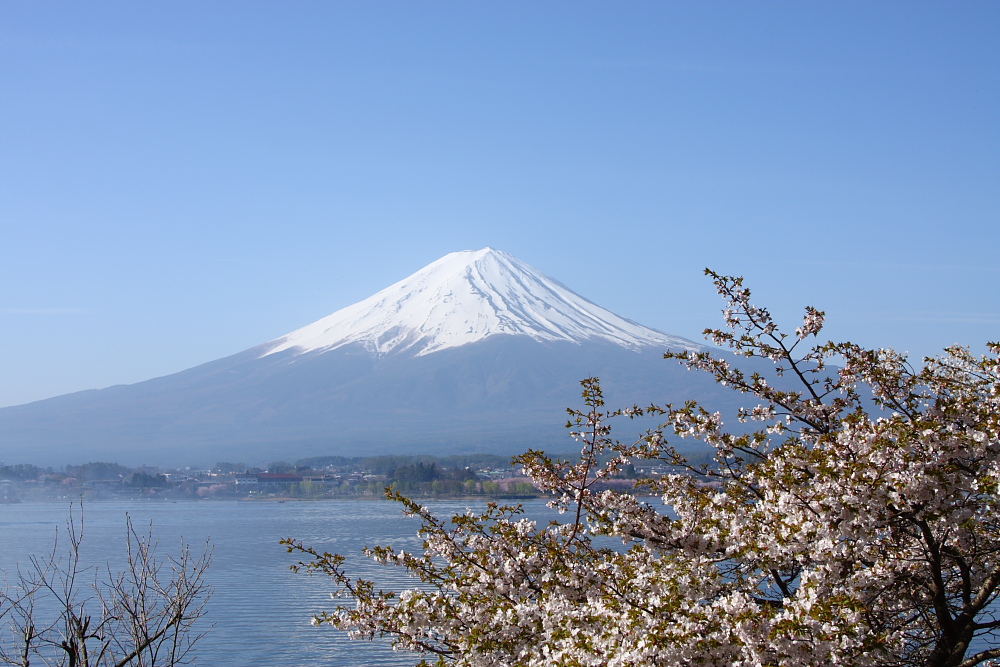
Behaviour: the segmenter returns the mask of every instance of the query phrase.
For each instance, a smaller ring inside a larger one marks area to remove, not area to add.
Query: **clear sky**
[[[391,2],[260,2],[250,1],[50,2],[0,2],[0,406],[165,375],[266,342],[370,295],[451,251],[492,246],[511,253],[597,303],[648,326],[701,341],[701,329],[719,324],[719,302],[701,269],[744,275],[758,299],[793,329],[805,304],[827,310],[830,336],[927,355],[955,342],[981,348],[1000,334],[1000,3],[993,2]]]

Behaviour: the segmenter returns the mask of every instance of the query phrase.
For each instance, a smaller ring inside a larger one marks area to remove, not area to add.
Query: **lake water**
[[[86,562],[121,564],[124,552],[126,512],[141,532],[151,521],[160,556],[177,552],[182,538],[196,551],[209,539],[214,547],[214,561],[206,577],[214,589],[202,627],[212,629],[196,648],[197,664],[204,666],[369,666],[412,665],[420,660],[415,654],[393,652],[387,640],[371,642],[349,641],[343,633],[331,627],[311,627],[312,614],[333,608],[328,580],[290,572],[289,566],[297,560],[278,543],[282,537],[295,537],[320,550],[348,555],[351,572],[376,580],[386,588],[401,588],[414,584],[402,571],[376,566],[359,554],[364,545],[389,544],[412,551],[421,548],[416,533],[420,522],[401,516],[400,505],[383,500],[335,500],[319,502],[192,501],[188,502],[138,501],[94,501],[85,506],[83,549]],[[0,569],[9,571],[32,554],[48,554],[57,531],[64,528],[70,504],[50,501],[0,505]],[[427,502],[441,516],[484,507],[482,502],[462,500]],[[543,501],[528,501],[533,515],[546,514]]]

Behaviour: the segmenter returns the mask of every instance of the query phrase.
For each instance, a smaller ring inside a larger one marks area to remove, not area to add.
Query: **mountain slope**
[[[715,396],[732,405],[732,396],[719,394],[710,381],[660,359],[665,348],[698,349],[698,344],[640,326],[590,302],[503,252],[488,249],[452,254],[371,297],[269,343],[179,373],[131,385],[87,391],[0,410],[0,460],[55,465],[101,459],[129,464],[208,465],[223,459],[254,463],[324,454],[360,455],[377,453],[489,451],[511,455],[532,446],[563,452],[574,447],[563,430],[566,406],[579,406],[579,380],[596,374],[605,381],[610,405]]]

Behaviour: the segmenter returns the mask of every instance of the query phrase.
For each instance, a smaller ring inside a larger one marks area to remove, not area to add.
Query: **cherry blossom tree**
[[[729,347],[736,356],[705,351],[665,354],[753,398],[737,417],[740,429],[727,429],[721,415],[694,402],[607,410],[598,380],[583,381],[584,410],[570,410],[570,429],[581,445],[581,458],[571,464],[532,450],[517,459],[566,520],[542,526],[524,516],[521,507],[491,504],[486,511],[441,519],[419,504],[390,490],[388,494],[422,522],[423,549],[417,554],[379,546],[366,553],[381,564],[403,567],[420,582],[397,594],[345,573],[344,558],[286,539],[287,548],[304,556],[298,568],[330,576],[345,602],[314,620],[348,631],[355,638],[391,637],[396,648],[418,652],[425,664],[473,666],[518,665],[908,665],[970,667],[1000,658],[1000,511],[1000,344],[991,343],[986,357],[956,346],[916,368],[891,349],[868,350],[849,343],[818,342],[825,314],[811,307],[794,333],[781,332],[766,309],[754,306],[741,279],[709,273],[727,303],[724,329],[705,331],[716,344]],[[634,494],[600,490],[601,481],[632,462],[670,464],[676,472],[643,480]],[[663,423],[629,445],[611,438],[612,420],[654,415]],[[715,449],[713,465],[691,466],[670,442],[694,437]],[[773,361],[774,373],[744,373],[732,359],[760,357]]]

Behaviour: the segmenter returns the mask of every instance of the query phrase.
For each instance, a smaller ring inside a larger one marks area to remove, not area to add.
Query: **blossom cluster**
[[[705,332],[738,356],[773,360],[774,374],[743,373],[735,362],[712,353],[667,353],[667,357],[714,376],[718,383],[755,397],[758,403],[735,416],[757,430],[728,431],[723,416],[694,403],[607,410],[598,380],[583,381],[584,410],[571,410],[569,427],[582,447],[578,462],[557,461],[532,450],[517,458],[539,488],[549,491],[564,520],[544,526],[526,519],[518,506],[491,505],[486,512],[441,519],[414,502],[389,491],[422,524],[423,552],[412,554],[381,546],[368,552],[378,562],[407,569],[421,583],[398,595],[349,576],[342,557],[318,552],[292,539],[288,547],[310,557],[299,566],[330,575],[347,602],[318,618],[363,639],[389,635],[399,649],[415,651],[429,664],[481,667],[501,665],[721,666],[910,665],[970,667],[1000,658],[1000,613],[995,611],[1000,579],[1000,344],[980,358],[958,347],[914,370],[899,353],[831,342],[801,349],[823,329],[823,313],[810,307],[795,335],[783,335],[766,310],[753,306],[741,279],[710,274],[726,301],[726,329]],[[635,494],[598,490],[600,481],[637,460],[672,464],[675,472],[642,480]],[[657,415],[664,423],[628,445],[611,438],[611,419]],[[696,438],[715,449],[714,464],[692,467],[669,443],[674,438]],[[607,546],[607,536],[620,539],[620,548]]]

